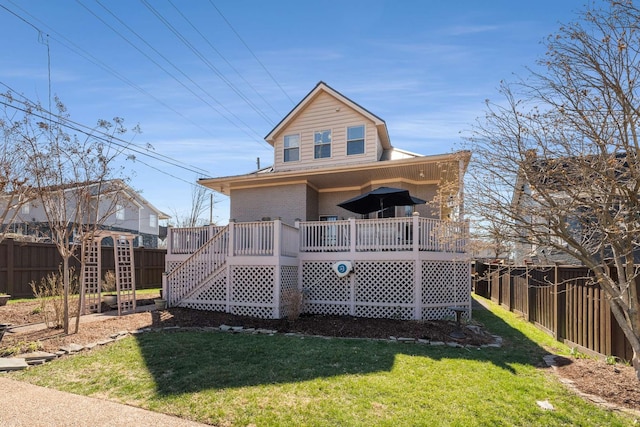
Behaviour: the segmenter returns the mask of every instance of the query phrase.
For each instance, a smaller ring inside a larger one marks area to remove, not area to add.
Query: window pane
[[[360,139],[364,139],[364,125],[359,126],[349,127],[348,126],[347,133],[347,139],[350,140]]]
[[[360,140],[358,141],[349,141],[347,144],[347,155],[362,154],[364,153],[364,140]]]
[[[297,148],[289,148],[284,150],[284,161],[287,162],[294,161],[298,161],[299,159],[299,149]]]
[[[284,148],[290,148],[299,147],[299,137],[298,133],[293,135],[288,135],[284,137]]]
[[[314,155],[315,158],[327,158],[331,157],[331,146],[328,144],[325,144],[321,145],[317,145],[313,148],[315,148]]]

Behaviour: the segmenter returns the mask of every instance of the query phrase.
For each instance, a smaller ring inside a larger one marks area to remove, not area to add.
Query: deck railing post
[[[167,250],[167,254],[172,254],[173,244],[173,230],[172,226],[167,226],[167,235],[166,242]]]
[[[412,249],[414,252],[418,252],[420,248],[419,242],[420,230],[420,223],[419,218],[420,220],[419,212],[414,212],[412,216]]]
[[[232,258],[235,254],[235,219],[231,219],[230,221],[229,219],[228,230],[228,252],[227,256]]]
[[[349,251],[353,253],[357,252],[356,251],[357,238],[355,237],[357,236],[356,229],[356,222],[355,218],[351,217],[348,219],[349,223],[350,242],[350,246]]]

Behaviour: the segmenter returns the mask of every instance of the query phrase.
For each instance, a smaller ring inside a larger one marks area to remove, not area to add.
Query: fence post
[[[7,268],[7,286],[6,293],[10,295],[14,295],[14,248],[15,248],[13,239],[7,239],[7,264],[6,262]]]
[[[356,252],[357,237],[356,228],[356,221],[354,217],[349,217],[351,218],[348,218],[349,223],[350,243],[350,247],[349,251],[352,253]]]
[[[554,273],[553,296],[553,334],[557,341],[560,335],[559,332],[559,282],[559,266],[557,262],[555,262]]]
[[[531,322],[532,318],[532,305],[535,305],[535,298],[532,298],[533,293],[531,283],[529,269],[530,264],[528,262],[525,267],[526,274],[525,274],[527,290],[527,311],[526,315],[527,317],[527,321]]]

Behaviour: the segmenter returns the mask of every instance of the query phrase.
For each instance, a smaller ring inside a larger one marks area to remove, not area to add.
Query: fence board
[[[5,292],[15,297],[33,297],[30,282],[38,282],[49,274],[57,272],[62,262],[55,245],[42,243],[18,242],[11,239],[7,239],[0,243],[0,293]],[[162,249],[151,249],[140,247],[134,249],[134,255],[136,282],[136,289],[160,287],[162,282],[162,275],[164,271],[166,250]],[[114,270],[114,256],[112,248],[103,246],[102,255],[102,274],[109,270]],[[79,272],[80,261],[72,258],[69,263]]]
[[[592,280],[593,275],[587,267],[575,266],[513,266],[487,265],[476,262],[474,280],[474,288],[476,293],[522,315],[553,336],[559,341],[604,355],[613,355],[625,360],[631,360],[633,353],[629,342],[614,318],[609,305],[600,286]],[[640,277],[635,284],[640,288]]]

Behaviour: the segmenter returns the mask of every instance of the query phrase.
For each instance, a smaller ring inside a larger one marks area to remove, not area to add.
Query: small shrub
[[[575,347],[573,347],[572,349],[571,347],[570,354],[571,356],[577,359],[588,359],[589,357],[587,354],[583,353]]]
[[[288,307],[287,318],[293,321],[297,320],[302,312],[304,304],[304,293],[297,289],[291,289],[285,296],[285,302]]]
[[[605,361],[607,365],[615,365],[618,363],[618,359],[616,356],[608,355],[610,356],[606,356]]]
[[[44,316],[45,324],[50,328],[61,328],[64,324],[64,281],[61,267],[57,273],[51,273],[42,279],[38,285],[34,280],[30,284],[33,292],[40,304],[39,310]],[[79,280],[72,267],[70,272],[69,295],[76,294],[79,287]],[[78,313],[74,304],[69,304],[69,317],[74,316]]]
[[[7,357],[14,356],[19,354],[38,351],[44,348],[40,341],[36,341],[28,342],[20,341],[14,345],[5,348],[0,351],[0,357]]]
[[[113,271],[112,270],[108,270],[105,274],[104,279],[101,284],[101,288],[102,292],[109,294],[111,294],[115,292],[116,288],[116,277]]]

